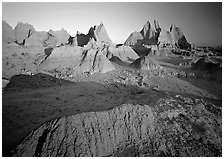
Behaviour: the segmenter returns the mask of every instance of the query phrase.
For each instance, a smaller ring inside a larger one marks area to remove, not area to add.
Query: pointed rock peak
[[[143,27],[143,30],[145,28],[149,28],[151,24],[150,23],[148,20]]]
[[[103,27],[104,26],[103,22],[100,22],[99,26],[97,27]]]
[[[94,30],[96,31],[100,31],[101,29],[105,29],[104,24],[102,22],[97,26],[95,26]]]

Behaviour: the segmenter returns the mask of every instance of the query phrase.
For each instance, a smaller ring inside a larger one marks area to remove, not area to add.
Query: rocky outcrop
[[[178,27],[174,25],[171,25],[170,29],[168,31],[161,29],[161,28],[158,22],[154,20],[154,23],[150,23],[149,21],[145,24],[140,32],[135,32],[131,33],[131,34],[125,42],[124,45],[126,45],[130,46],[137,52],[139,56],[143,55],[144,56],[148,54],[149,52],[149,50],[146,46],[156,45],[162,47],[168,47],[184,49],[189,49],[191,46],[187,41],[181,29]]]
[[[96,38],[97,43],[98,41],[101,42],[110,44],[114,44],[113,43],[109,36],[108,35],[108,34],[102,22],[101,21],[100,25],[96,26],[94,26],[94,31]]]
[[[46,70],[47,71],[51,71],[61,66],[62,67],[66,67],[70,66],[73,67],[79,64],[77,63],[81,61],[81,57],[82,53],[84,50],[83,48],[76,46],[77,47],[67,46],[60,46],[62,47],[58,47],[51,50],[49,54],[45,56],[45,60],[39,65],[40,69]]]
[[[66,72],[71,75],[88,72],[86,73],[104,73],[115,69],[111,62],[109,60],[102,52],[97,46],[93,39],[86,45],[88,46],[84,47],[74,46],[62,46],[54,49],[50,55],[48,56],[44,62],[40,64],[40,68],[43,70],[48,71],[59,71],[59,72],[67,70]]]
[[[102,22],[101,24],[97,26],[96,24],[95,26],[90,28],[88,34],[85,34],[87,35],[77,32],[76,36],[73,39],[73,44],[79,46],[83,46],[87,45],[87,43],[91,40],[89,39],[94,39],[96,42],[100,42],[112,45],[114,45],[112,41],[109,37],[107,32],[103,24]]]
[[[181,49],[186,49],[190,48],[190,45],[187,41],[181,29],[178,27],[174,25],[171,25],[170,29],[172,40],[174,44],[178,44],[176,45]]]
[[[158,45],[158,39],[160,35],[161,29],[159,25],[158,21],[154,20],[153,23],[150,23],[148,20],[146,24],[145,24],[140,32],[135,32],[131,33],[131,34],[125,42],[124,45],[126,45],[130,46],[137,52],[139,56],[143,55],[143,56],[147,55],[150,50],[142,45]]]
[[[158,42],[158,38],[160,34],[161,29],[159,25],[158,21],[154,20],[153,24],[152,22],[151,24],[148,20],[146,24],[145,24],[140,32],[135,32],[131,33],[131,34],[125,42],[124,45],[128,45],[133,46],[135,47],[140,46],[143,44],[152,45],[156,45]]]
[[[43,31],[37,32],[39,31],[34,31],[31,35],[30,37],[25,40],[25,46],[44,46],[45,44],[44,42],[47,38],[47,32]]]
[[[83,113],[72,116],[59,118],[45,123],[35,130],[30,133],[16,148],[13,152],[14,156],[89,156],[164,156],[176,157],[179,156],[189,157],[204,156],[222,156],[222,127],[221,108],[213,104],[197,99],[185,98],[177,95],[174,97],[160,99],[156,105],[151,107],[147,105],[129,104],[125,104],[103,112],[93,112]]]
[[[5,21],[3,19],[2,24],[2,42],[4,43],[8,43],[6,44],[10,43],[13,43],[15,40],[15,34],[12,27]]]
[[[31,65],[25,69],[32,71],[31,72],[35,73],[39,70],[56,73],[57,74],[62,74],[66,76],[85,73],[89,74],[98,73],[105,73],[116,69],[110,61],[111,57],[117,57],[123,61],[128,62],[132,62],[138,58],[139,58],[137,54],[128,46],[118,46],[118,47],[104,43],[96,42],[92,37],[89,42],[83,47],[68,45],[52,48],[45,48],[45,55],[40,57],[35,61],[36,65]]]
[[[8,25],[6,21],[2,21],[3,29],[2,31],[3,35],[3,42],[6,43],[12,43],[14,42],[20,45],[31,46],[58,46],[62,44],[68,44],[69,41],[68,40],[70,36],[67,32],[66,30],[62,29],[58,31],[55,31],[51,30],[47,32],[43,31],[35,31],[34,27],[31,25],[27,23],[18,22],[16,26],[13,31],[11,26]]]
[[[149,56],[143,56],[134,61],[130,64],[131,67],[139,69],[148,70],[160,69],[163,67],[159,65],[158,62],[148,55]]]
[[[60,46],[62,44],[67,44],[70,36],[67,32],[66,30],[62,29],[58,31],[55,31],[51,30],[47,32],[43,31],[39,32],[35,31],[32,33],[30,37],[25,40],[25,46],[56,46]]]
[[[103,53],[100,49],[97,44],[94,40],[95,39],[91,39],[90,41],[85,48],[85,50],[82,54],[81,61],[79,64],[80,67],[78,68],[76,68],[82,72],[97,73],[97,72],[101,73],[105,73],[111,71],[115,69],[113,65],[109,60]]]
[[[115,56],[116,57],[117,57],[123,61],[127,62],[131,62],[135,60],[139,57],[133,49],[129,46],[119,46],[117,47],[113,46],[109,45],[111,46],[104,46],[102,50],[102,51],[106,56],[106,57],[110,59]]]
[[[62,44],[67,44],[68,42],[68,40],[70,36],[67,32],[66,30],[62,29],[58,31],[54,31],[52,30],[48,31],[47,38],[48,39],[44,40],[44,44],[47,46],[58,46]]]
[[[171,25],[170,29],[168,30],[170,31],[163,31],[161,32],[161,36],[159,38],[160,46],[167,46],[176,47],[182,49],[187,49],[191,47],[191,46],[187,41],[181,29],[175,25]]]
[[[27,23],[18,22],[14,30],[15,32],[15,39],[17,44],[25,45],[23,44],[25,44],[25,39],[29,38],[31,35],[35,30],[33,26]]]

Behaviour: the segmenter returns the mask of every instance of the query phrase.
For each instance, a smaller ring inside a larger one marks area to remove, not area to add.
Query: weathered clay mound
[[[48,52],[48,56],[44,62],[40,64],[40,68],[46,71],[50,71],[55,69],[61,66],[62,67],[66,67],[71,66],[73,67],[79,64],[77,63],[81,61],[81,57],[83,50],[81,47],[63,46],[60,47],[54,48],[54,49],[50,51],[46,51]]]
[[[124,104],[111,110],[100,112],[93,112],[83,113],[72,116],[64,117],[46,122],[37,129],[31,132],[16,148],[13,153],[14,156],[77,156],[153,156],[170,156],[174,157],[181,156],[187,157],[206,156],[221,156],[222,152],[221,110],[218,106],[196,99],[184,98],[180,96],[173,97],[175,98],[162,99],[158,101],[157,105],[151,107],[147,105],[142,105]]]
[[[10,81],[6,86],[4,90],[5,91],[19,91],[23,89],[33,89],[47,87],[51,87],[63,85],[71,84],[72,82],[61,79],[58,79],[52,76],[41,73],[37,73],[39,74],[31,75],[23,75],[25,74],[16,75],[10,78]]]
[[[40,68],[45,71],[58,71],[66,69],[70,69],[68,73],[72,75],[74,74],[87,72],[92,73],[104,73],[115,69],[111,62],[109,60],[99,49],[92,46],[89,47],[90,43],[89,43],[86,48],[81,47],[77,46],[62,46],[54,49],[51,53],[46,59],[42,64],[41,62]]]
[[[159,65],[156,61],[157,60],[155,60],[149,56],[143,56],[139,58],[130,64],[131,67],[139,69],[148,70],[160,69],[163,67]]]
[[[25,39],[29,38],[31,35],[35,30],[33,26],[27,23],[26,24],[21,22],[18,22],[14,30],[15,32],[16,43],[24,45],[25,43]]]
[[[109,46],[106,53],[107,58],[109,58],[109,60],[112,56],[116,56],[118,57],[123,61],[128,62],[132,62],[132,61],[137,59],[140,57],[137,54],[131,47],[127,46],[121,46],[117,47],[113,46]]]
[[[98,73],[105,73],[111,71],[115,69],[113,65],[109,60],[100,50],[96,49],[91,49],[89,50],[85,50],[82,54],[82,59],[79,65],[80,67],[77,68],[77,70],[81,70],[81,72]]]
[[[3,20],[2,23],[2,42],[5,43],[13,43],[15,40],[15,33],[12,28],[7,22]]]

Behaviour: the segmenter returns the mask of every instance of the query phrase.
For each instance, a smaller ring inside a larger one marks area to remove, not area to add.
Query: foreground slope
[[[79,114],[72,116],[64,117],[47,122],[29,134],[17,147],[14,153],[15,156],[102,156],[187,156],[221,156],[221,112],[217,106],[207,103],[202,100],[185,98],[178,95],[174,98],[160,99],[156,106],[124,104],[111,110],[100,112],[91,112]]]

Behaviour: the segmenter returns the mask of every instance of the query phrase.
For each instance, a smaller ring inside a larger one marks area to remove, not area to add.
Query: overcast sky
[[[188,41],[197,45],[221,45],[222,37],[222,3],[197,3],[193,2],[179,3],[174,2],[166,3],[156,3],[148,2],[134,3],[129,2],[119,3],[121,2],[113,3],[91,3],[87,2],[81,3],[75,2],[77,3],[49,3],[40,2],[34,3],[9,3],[2,3],[2,18],[5,20],[14,28],[18,21],[32,24],[37,31],[59,30],[63,28],[69,32],[73,37],[77,31],[84,33],[87,33],[90,27],[97,24],[97,25],[103,22],[108,33],[113,42],[118,43],[123,43],[133,31],[140,31],[148,19],[151,23],[154,19],[158,20],[161,26],[166,30],[168,30],[171,24],[174,24],[182,29]]]

